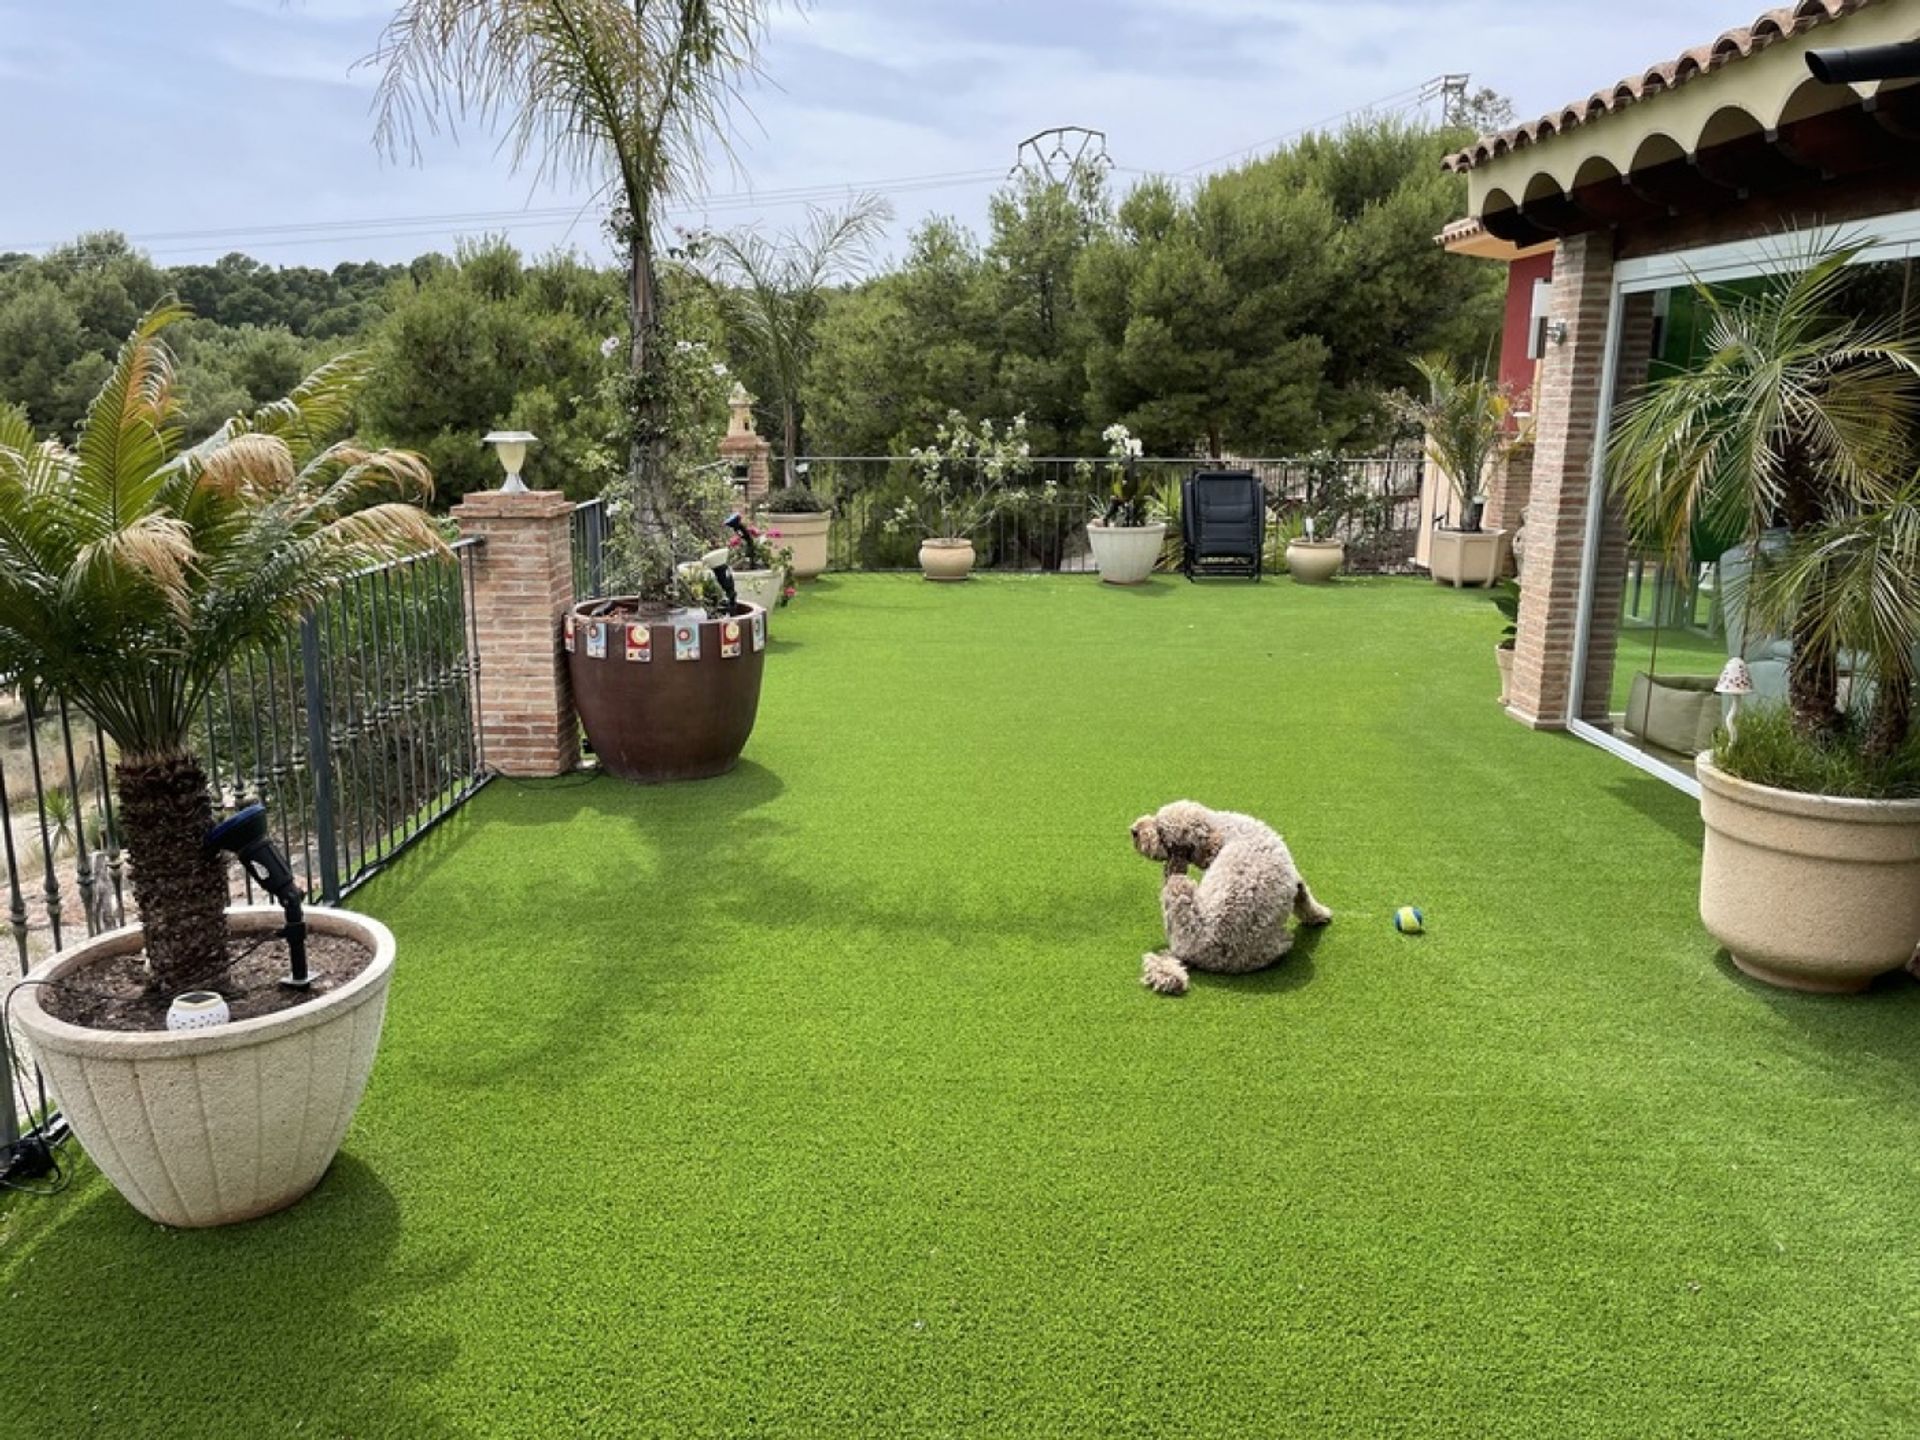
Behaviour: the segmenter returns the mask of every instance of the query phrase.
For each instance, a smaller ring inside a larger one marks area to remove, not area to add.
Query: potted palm
[[[352,359],[330,362],[286,398],[184,450],[166,329],[185,314],[169,304],[145,315],[121,350],[71,449],[37,439],[22,415],[0,410],[0,673],[62,696],[96,721],[116,748],[117,823],[129,857],[140,921],[64,950],[37,970],[12,1007],[81,1145],[135,1208],[166,1225],[207,1226],[243,1220],[289,1206],[318,1182],[337,1149],[371,1072],[394,958],[393,936],[374,920],[342,910],[308,909],[309,944],[331,956],[309,990],[283,990],[244,957],[285,921],[273,907],[230,907],[225,858],[207,844],[215,816],[206,772],[190,746],[192,719],[235,658],[287,641],[307,610],[341,578],[376,562],[443,544],[426,514],[400,497],[424,494],[430,478],[418,456],[327,441],[342,427],[362,370]],[[170,1001],[199,991],[218,992],[236,1018],[206,1030],[169,1032]]]
[[[1920,419],[1920,354],[1892,325],[1867,323],[1849,313],[1849,265],[1858,251],[1842,248],[1733,294],[1696,284],[1707,344],[1703,361],[1652,384],[1626,409],[1609,450],[1610,479],[1631,527],[1677,561],[1689,556],[1697,533],[1738,535],[1754,566],[1738,604],[1787,637],[1785,704],[1746,705],[1737,727],[1696,763],[1705,829],[1700,899],[1703,923],[1743,971],[1772,984],[1801,990],[1848,992],[1906,963],[1920,944],[1920,753],[1912,732],[1916,666],[1920,661],[1920,496],[1912,435]],[[1752,690],[1743,657],[1735,655],[1720,688],[1734,698]]]
[[[753,0],[644,8],[625,0],[571,0],[565,5],[472,0],[401,0],[372,60],[380,71],[376,139],[391,154],[408,153],[443,120],[474,116],[507,124],[514,156],[612,193],[610,229],[626,260],[626,362],[617,389],[625,454],[624,474],[609,488],[623,514],[609,541],[623,544],[624,585],[575,606],[563,622],[569,675],[587,737],[610,772],[641,781],[715,775],[735,764],[757,716],[765,617],[758,607],[713,600],[701,560],[716,533],[696,494],[689,402],[657,257],[662,205],[697,188],[710,142],[726,130],[726,103],[754,68],[769,9]],[[780,524],[796,550],[795,573],[808,574],[813,556],[794,526]],[[824,515],[818,560],[824,566]]]
[[[1436,582],[1456,586],[1494,584],[1505,567],[1505,531],[1485,531],[1480,522],[1482,485],[1489,465],[1511,440],[1509,395],[1482,372],[1464,376],[1444,357],[1413,362],[1428,390],[1424,400],[1401,396],[1395,407],[1404,419],[1424,430],[1428,454],[1450,487],[1452,524],[1437,523],[1430,539],[1430,572]]]
[[[1160,557],[1168,527],[1164,518],[1155,514],[1155,502],[1142,477],[1138,462],[1143,447],[1124,424],[1115,423],[1103,431],[1116,472],[1107,495],[1095,498],[1094,513],[1087,523],[1089,546],[1102,582],[1126,587],[1147,581]],[[1088,463],[1081,478],[1091,488],[1093,467]]]
[[[973,538],[1008,502],[1008,484],[1026,476],[1031,469],[1024,413],[997,432],[990,418],[975,424],[956,411],[950,411],[931,445],[909,450],[916,481],[907,498],[883,526],[890,533],[900,533],[920,525],[924,537],[918,556],[925,579],[946,583],[969,579],[976,557]]]

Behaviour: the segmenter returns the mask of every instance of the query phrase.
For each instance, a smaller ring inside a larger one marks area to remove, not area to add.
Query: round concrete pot
[[[765,616],[758,606],[740,603],[732,614],[702,620],[642,622],[629,615],[597,617],[589,613],[609,603],[605,599],[582,602],[570,614],[572,637],[566,658],[578,715],[602,767],[615,776],[644,784],[714,777],[734,768],[755,724],[764,666]]]
[[[1296,538],[1289,541],[1285,553],[1287,570],[1292,579],[1298,583],[1313,584],[1326,583],[1336,576],[1344,563],[1344,541],[1311,540]]]
[[[1495,658],[1500,680],[1499,703],[1504,707],[1509,701],[1511,674],[1514,651],[1509,647],[1497,645],[1495,649]]]
[[[1165,523],[1155,523],[1142,526],[1110,526],[1098,523],[1088,523],[1087,532],[1091,551],[1102,582],[1115,585],[1129,586],[1141,584],[1150,577],[1161,553],[1167,527]]]
[[[759,607],[770,615],[779,605],[785,578],[784,571],[768,569],[732,572],[738,598]]]
[[[1773,985],[1804,991],[1846,994],[1864,989],[1875,977],[1906,965],[1920,945],[1920,800],[1875,801],[1796,793],[1727,776],[1704,754],[1696,763],[1705,833],[1700,902],[1702,922],[1742,971]]]
[[[254,1219],[291,1206],[317,1184],[337,1152],[367,1084],[379,1041],[395,953],[393,934],[377,921],[350,911],[311,907],[304,912],[310,933],[351,937],[373,950],[370,965],[340,988],[278,1013],[199,1030],[121,1032],[76,1026],[50,1016],[40,1004],[41,986],[18,990],[12,1011],[82,1147],[125,1199],[148,1218],[173,1227],[202,1228]],[[34,972],[41,978],[65,978],[101,957],[138,951],[144,943],[138,924],[107,932],[58,954]],[[278,906],[245,906],[228,911],[235,936],[277,931],[286,921]]]
[[[977,557],[970,538],[931,538],[924,541],[919,551],[919,559],[925,579],[932,581],[955,582],[967,580]]]
[[[779,532],[768,537],[773,544],[791,548],[793,552],[792,570],[795,580],[815,579],[827,569],[829,535],[832,517],[830,512],[783,512],[766,509],[758,515],[762,532]]]

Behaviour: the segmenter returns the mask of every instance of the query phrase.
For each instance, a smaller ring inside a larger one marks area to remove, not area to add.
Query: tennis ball
[[[1394,924],[1396,929],[1404,934],[1418,934],[1424,931],[1424,914],[1418,907],[1408,905],[1399,907],[1394,914]]]

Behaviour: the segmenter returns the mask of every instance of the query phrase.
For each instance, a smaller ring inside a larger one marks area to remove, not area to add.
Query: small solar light
[[[1728,737],[1730,741],[1737,739],[1737,722],[1741,699],[1753,693],[1753,683],[1749,666],[1744,658],[1736,656],[1728,660],[1715,684],[1715,693],[1730,697],[1727,718]]]
[[[230,1018],[230,1009],[226,999],[216,992],[205,990],[182,992],[174,998],[169,1007],[166,1018],[167,1030],[172,1031],[190,1031],[206,1029],[226,1024]]]
[[[521,479],[520,472],[530,444],[537,443],[538,437],[531,432],[521,431],[492,431],[483,438],[483,443],[494,446],[506,477],[500,488],[501,493],[525,493],[528,488]]]

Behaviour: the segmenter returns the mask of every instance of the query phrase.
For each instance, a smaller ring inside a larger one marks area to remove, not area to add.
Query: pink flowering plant
[[[736,572],[779,571],[783,577],[780,600],[781,607],[791,602],[797,592],[792,580],[793,548],[781,543],[782,535],[778,529],[757,530],[736,512],[726,522],[728,533],[726,544],[733,557],[732,567]]]

